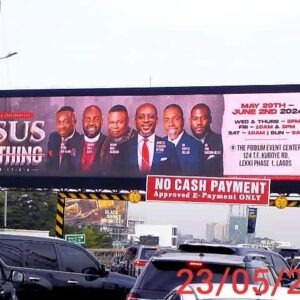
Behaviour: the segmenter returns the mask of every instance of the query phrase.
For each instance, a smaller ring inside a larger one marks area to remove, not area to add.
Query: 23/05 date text
[[[200,285],[196,287],[198,293],[205,295],[213,293],[219,297],[226,282],[232,284],[232,290],[235,294],[240,295],[246,294],[250,288],[257,295],[262,295],[270,292],[271,296],[275,295],[277,290],[281,285],[281,281],[285,273],[290,278],[296,274],[297,278],[287,290],[287,294],[300,294],[300,292],[297,288],[300,284],[300,269],[293,269],[286,273],[282,268],[280,271],[274,285],[271,285],[265,275],[271,271],[267,268],[255,268],[252,273],[249,274],[247,270],[242,268],[231,270],[231,268],[227,267],[221,277],[220,282],[216,283],[218,287],[215,292],[214,289],[213,273],[210,269],[206,268],[199,269],[195,276],[202,278],[198,281]],[[194,274],[191,269],[184,268],[177,271],[177,277],[187,276],[186,281],[177,289],[177,294],[193,294],[193,291],[187,289],[187,286],[192,283]]]

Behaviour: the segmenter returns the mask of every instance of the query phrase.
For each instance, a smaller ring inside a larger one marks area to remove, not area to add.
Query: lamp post
[[[6,189],[4,192],[4,221],[3,225],[5,229],[7,226],[7,202],[8,192]]]
[[[4,212],[3,225],[5,229],[7,226],[7,202],[8,192],[6,189],[4,192]],[[0,57],[0,60],[8,58],[13,56],[19,53],[17,52],[11,52],[6,55],[2,57]]]
[[[2,59],[5,59],[13,56],[19,53],[17,52],[11,52],[6,55],[2,57],[0,57],[0,61]]]

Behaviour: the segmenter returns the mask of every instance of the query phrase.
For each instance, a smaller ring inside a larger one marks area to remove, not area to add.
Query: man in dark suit
[[[82,139],[79,133],[75,130],[76,122],[76,116],[74,110],[71,106],[64,106],[57,111],[56,116],[56,132],[50,133],[48,143],[48,147],[46,165],[47,171],[52,171],[62,173],[72,174],[73,171],[78,171],[80,163],[81,139]]]
[[[138,134],[126,142],[118,146],[119,153],[113,162],[114,176],[123,176],[138,177],[148,175],[146,174],[168,175],[172,174],[176,175],[180,173],[180,165],[176,154],[175,145],[154,134],[158,120],[156,107],[152,104],[148,103],[144,103],[137,108],[134,121]]]
[[[114,158],[118,152],[117,150],[117,146],[127,141],[132,138],[137,134],[136,130],[129,126],[129,119],[128,112],[125,106],[119,104],[110,108],[107,117],[107,127],[109,135],[106,138],[103,144],[100,155],[101,163],[104,167],[108,174],[112,172],[112,163]]]
[[[201,103],[194,106],[191,111],[191,115],[190,120],[191,130],[196,139],[202,142],[204,146],[204,175],[212,177],[217,176],[215,177],[223,176],[223,149],[222,136],[212,131],[211,128],[212,117],[210,108],[205,104]]]
[[[97,105],[91,105],[86,107],[83,113],[82,122],[82,126],[84,133],[82,144],[82,149],[80,159],[80,170],[85,173],[90,173],[92,172],[99,175],[104,173],[104,169],[100,162],[100,153],[104,143],[106,136],[101,133],[102,123],[102,111]]]
[[[182,109],[179,105],[175,104],[169,104],[164,110],[163,115],[164,125],[164,129],[167,134],[166,140],[173,143],[175,145],[178,158],[180,163],[182,175],[198,176],[203,174],[203,161],[204,155],[203,144],[190,135],[185,132],[184,127],[184,118]]]

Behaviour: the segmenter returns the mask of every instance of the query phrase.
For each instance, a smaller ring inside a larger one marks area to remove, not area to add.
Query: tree
[[[64,232],[66,234],[78,234],[78,233],[87,235],[86,236],[86,247],[89,248],[111,248],[112,246],[112,238],[107,232],[103,231],[102,231],[96,226],[91,225],[85,226],[69,225],[65,225]]]
[[[8,194],[7,217],[7,228],[12,229],[46,230],[50,232],[50,235],[55,235],[56,213],[57,194],[51,191],[18,192],[14,191],[9,191]],[[75,226],[77,225],[69,226],[65,225],[64,232],[65,234],[80,233],[84,233],[86,236],[86,246],[89,248],[112,248],[112,237],[106,232],[102,231],[96,226],[88,225],[90,226]],[[3,193],[0,193],[0,213],[3,217],[4,204],[4,198]]]
[[[55,224],[56,208],[57,195],[51,191],[43,191],[25,192],[8,191],[7,212],[7,228],[14,229],[46,230],[50,231],[50,235],[54,235]],[[3,202],[4,197],[2,192],[1,198],[0,211],[2,217],[4,212],[4,206]]]

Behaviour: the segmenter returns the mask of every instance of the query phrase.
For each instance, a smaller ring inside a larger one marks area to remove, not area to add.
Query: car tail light
[[[133,262],[134,266],[141,267],[141,266],[145,266],[146,265],[148,261],[146,260],[140,260],[138,259]]]
[[[126,300],[135,300],[139,299],[139,295],[136,293],[129,293],[127,296]]]
[[[203,266],[203,263],[198,261],[188,261],[187,264],[188,267],[193,268],[199,268]]]

